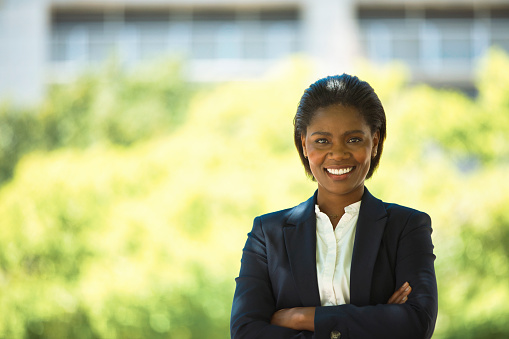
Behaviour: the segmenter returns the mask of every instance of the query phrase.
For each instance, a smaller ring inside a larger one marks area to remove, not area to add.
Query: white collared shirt
[[[334,230],[329,218],[325,213],[321,212],[318,205],[315,205],[316,219],[316,231],[317,239],[316,254],[317,274],[321,305],[326,306],[346,304],[350,304],[350,272],[353,249],[355,237],[355,233],[361,202],[361,200],[346,207],[345,212]]]

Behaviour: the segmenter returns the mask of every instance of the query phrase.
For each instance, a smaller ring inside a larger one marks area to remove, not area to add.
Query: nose
[[[334,143],[336,144],[333,144],[328,154],[329,159],[340,160],[349,158],[351,154],[349,152],[344,145],[343,145],[339,143]]]

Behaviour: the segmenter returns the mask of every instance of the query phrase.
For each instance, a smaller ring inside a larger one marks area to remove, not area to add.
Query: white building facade
[[[188,76],[194,81],[216,81],[235,79],[255,78],[277,61],[294,54],[302,54],[314,59],[324,73],[339,73],[351,70],[357,59],[364,58],[380,64],[398,60],[408,65],[413,81],[423,81],[435,85],[445,85],[466,88],[472,85],[474,65],[490,46],[496,45],[509,52],[509,0],[452,0],[448,1],[426,0],[145,0],[0,0],[0,98],[9,98],[18,103],[32,103],[40,100],[49,84],[68,80],[84,69],[95,66],[114,56],[127,65],[165,56],[185,57],[189,69]]]

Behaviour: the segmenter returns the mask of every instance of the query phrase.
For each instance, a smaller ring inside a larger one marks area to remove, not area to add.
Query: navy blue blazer
[[[230,326],[232,338],[265,338],[269,339],[290,338],[340,338],[403,338],[407,339],[430,338],[434,330],[437,314],[437,288],[434,267],[435,258],[431,236],[432,231],[430,217],[422,212],[394,204],[385,203],[373,196],[365,189],[358,217],[351,267],[350,304],[334,306],[321,306],[317,280],[316,261],[316,218],[315,214],[316,194],[296,207],[256,217],[244,248],[233,301]],[[315,317],[315,332],[294,330],[270,324],[271,317],[276,310],[303,306],[316,306]],[[386,304],[391,295],[407,280],[413,288],[405,304]]]

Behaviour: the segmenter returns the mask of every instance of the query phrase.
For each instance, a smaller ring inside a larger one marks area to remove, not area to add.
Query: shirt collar
[[[347,206],[344,208],[345,212],[346,213],[352,215],[352,216],[357,215],[358,215],[360,210],[361,200]],[[318,204],[315,204],[315,213],[317,214],[322,213],[319,208]]]

